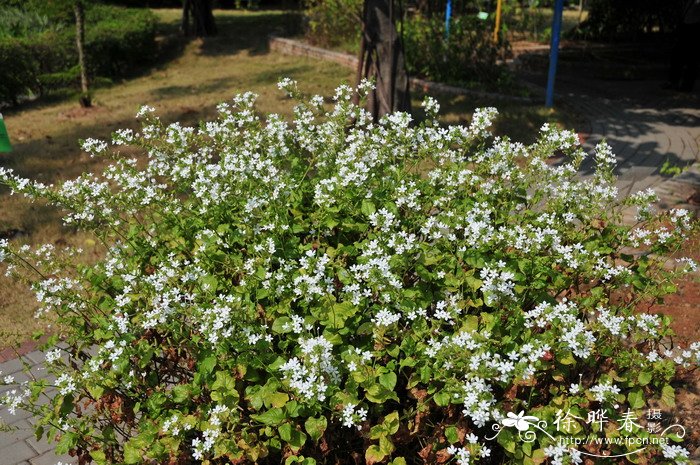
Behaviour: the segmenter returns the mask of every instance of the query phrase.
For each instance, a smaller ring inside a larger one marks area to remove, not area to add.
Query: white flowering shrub
[[[663,267],[663,255],[676,249],[695,224],[686,211],[652,212],[653,193],[644,192],[619,201],[612,173],[615,158],[604,143],[595,150],[596,173],[584,179],[576,173],[586,156],[574,133],[544,125],[536,142],[528,146],[488,134],[496,109],[477,110],[470,126],[439,126],[436,101],[426,101],[426,120],[414,125],[409,114],[395,113],[375,124],[368,113],[351,103],[352,89],[341,85],[329,112],[320,96],[298,102],[292,124],[275,115],[259,118],[250,92],[218,107],[218,119],[193,127],[162,123],[150,107],[139,111],[142,129],[118,131],[111,142],[85,140],[85,150],[114,161],[101,175],[87,174],[57,186],[45,186],[2,171],[2,180],[15,191],[63,207],[66,223],[92,230],[109,250],[99,263],[81,266],[78,252],[43,247],[33,251],[2,242],[0,252],[12,274],[31,283],[42,306],[39,312],[54,314],[64,331],[49,342],[46,364],[54,376],[16,385],[2,399],[11,410],[28,409],[39,417],[36,433],[57,441],[58,450],[98,464],[215,464],[496,463],[579,463],[591,449],[563,447],[558,441],[557,415],[570,411],[577,426],[570,435],[580,438],[597,434],[596,425],[585,422],[585,410],[598,410],[609,418],[673,402],[672,381],[697,366],[700,346],[673,348],[668,317],[635,312],[637,302],[673,292],[672,280],[695,263],[682,260],[674,271]],[[685,460],[687,450],[675,444],[647,447],[633,458],[653,463]],[[536,416],[545,432],[526,443],[517,436]],[[639,207],[639,222],[631,227],[622,223],[622,209]],[[625,443],[605,445],[606,454],[624,454],[631,449]],[[641,438],[651,435],[640,428],[619,434]],[[569,161],[556,165],[547,160],[563,153]],[[279,85],[298,98],[293,81]],[[493,425],[504,425],[495,440]]]

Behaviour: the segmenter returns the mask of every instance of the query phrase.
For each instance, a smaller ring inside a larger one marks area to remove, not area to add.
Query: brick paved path
[[[679,207],[698,210],[698,203],[689,203],[688,199],[700,188],[700,81],[693,93],[681,93],[661,90],[659,80],[630,81],[610,81],[590,79],[570,74],[556,78],[557,101],[571,107],[586,122],[584,128],[575,128],[587,135],[584,146],[589,149],[604,138],[609,143],[618,159],[618,186],[622,195],[652,187],[659,195],[661,208]],[[672,177],[659,172],[665,162],[670,166],[684,169],[682,174]],[[541,83],[541,77],[529,76],[536,82]]]
[[[56,465],[59,461],[65,464],[74,464],[78,461],[68,456],[57,456],[53,451],[53,447],[44,439],[36,441],[32,424],[33,420],[28,413],[18,410],[14,416],[9,414],[6,408],[0,406],[0,420],[12,430],[8,432],[0,432],[0,465]],[[16,358],[0,363],[1,377],[12,375],[18,383],[29,378],[23,371],[23,364]],[[36,350],[25,354],[25,360],[32,366],[31,371],[35,377],[47,376],[41,367],[44,357],[41,352]],[[10,388],[3,385],[0,389],[0,397]]]

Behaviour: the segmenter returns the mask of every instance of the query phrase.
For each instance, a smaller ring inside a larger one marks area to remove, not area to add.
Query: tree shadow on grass
[[[221,94],[222,90],[232,89],[236,89],[240,84],[239,80],[234,77],[227,77],[225,78],[207,80],[193,86],[189,85],[170,85],[157,88],[151,90],[150,94],[157,99],[162,99],[175,98],[190,95]],[[301,73],[308,72],[314,68],[310,65],[297,65],[291,66],[279,67],[272,71],[259,72],[252,77],[255,82],[260,85],[273,85],[277,83],[281,76],[289,76]]]
[[[220,14],[215,16],[219,33],[214,37],[204,39],[200,51],[203,55],[210,56],[232,55],[246,50],[250,55],[260,55],[269,53],[269,35],[292,35],[299,34],[302,30],[302,15],[298,12],[271,11],[269,12],[250,12],[243,14]]]
[[[246,52],[251,55],[261,55],[269,53],[268,39],[271,34],[283,35],[298,34],[302,29],[302,15],[298,12],[281,11],[232,13],[216,10],[215,15],[219,32],[218,36],[201,39],[199,53],[208,56],[217,56],[234,55],[241,52]],[[131,72],[117,79],[95,78],[92,87],[93,91],[110,87],[121,82],[150,74],[155,71],[165,70],[171,62],[181,57],[189,43],[197,39],[183,36],[180,27],[180,21],[171,21],[158,22],[156,39],[158,50],[155,60],[140,59],[142,63]],[[3,111],[7,116],[21,111],[42,109],[66,101],[79,99],[78,87],[52,90],[35,99],[29,99],[14,107],[4,107]],[[191,93],[193,89],[187,88],[162,90],[163,96]]]

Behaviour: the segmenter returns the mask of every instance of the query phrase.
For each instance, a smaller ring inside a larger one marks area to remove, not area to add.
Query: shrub
[[[415,16],[404,22],[404,43],[406,60],[409,73],[437,81],[465,85],[481,84],[494,89],[503,87],[504,79],[508,79],[508,74],[503,66],[498,64],[498,60],[504,58],[509,46],[504,42],[494,43],[489,24],[474,17],[466,16],[455,18],[451,21],[450,34],[446,39],[444,19],[437,17],[429,19],[419,16]]]
[[[622,40],[628,41],[640,39],[647,36],[673,33],[681,22],[685,11],[690,3],[680,0],[591,0],[589,8],[589,15],[587,20],[571,32],[572,37],[578,39],[613,41]]]
[[[47,91],[77,85],[79,77],[74,27],[63,27],[27,37],[0,38],[0,53],[3,65],[0,69],[0,103],[16,103],[17,99],[30,94],[39,95]],[[129,9],[97,5],[88,10],[87,16],[86,39],[87,60],[90,73],[93,77],[120,78],[128,75],[143,66],[153,61],[157,50],[155,41],[156,17],[149,9]]]
[[[47,16],[35,11],[24,11],[23,9],[9,6],[3,6],[0,10],[0,38],[9,37],[26,37],[33,34],[36,34],[53,29]]]
[[[87,11],[86,22],[93,25],[86,30],[86,50],[88,54],[88,62],[93,73],[100,76],[117,78],[125,76],[137,69],[153,62],[157,51],[155,39],[157,20],[154,14],[148,9],[130,9],[114,7],[98,6]]]
[[[363,1],[359,0],[305,0],[306,12],[308,23],[307,37],[315,44],[326,46],[334,46],[359,43],[360,36]]]
[[[451,34],[446,39],[444,17],[440,15],[428,16],[413,14],[398,24],[403,42],[406,62],[409,74],[423,78],[457,85],[476,86],[495,90],[509,84],[510,76],[505,67],[498,64],[510,50],[507,41],[493,42],[492,37],[491,23],[480,20],[473,14],[453,17],[450,28]],[[325,46],[338,46],[352,53],[359,50],[362,8],[362,2],[353,0],[308,0],[307,18],[308,22],[307,37],[313,43]]]
[[[633,439],[651,436],[643,430],[615,431],[622,413],[674,402],[673,380],[698,363],[700,345],[674,351],[662,349],[672,334],[667,317],[635,312],[637,302],[674,291],[669,281],[681,273],[664,269],[662,255],[676,248],[694,225],[686,210],[652,213],[648,204],[654,193],[642,192],[618,202],[612,169],[616,160],[604,142],[595,149],[595,172],[584,180],[576,174],[585,155],[574,133],[544,125],[535,144],[525,146],[505,138],[491,139],[487,129],[497,112],[491,108],[477,110],[469,126],[440,127],[435,100],[425,101],[426,120],[413,127],[409,114],[395,113],[374,124],[369,114],[351,103],[352,89],[341,85],[329,112],[318,95],[296,105],[294,125],[275,115],[259,118],[250,92],[218,107],[219,118],[196,127],[163,124],[150,107],[141,108],[142,129],[116,131],[112,143],[87,139],[83,150],[114,161],[101,175],[87,174],[54,188],[22,179],[3,169],[1,178],[13,191],[48,200],[66,210],[65,222],[92,230],[108,249],[106,258],[93,265],[76,265],[80,251],[18,248],[3,241],[0,250],[14,276],[31,282],[45,313],[52,312],[65,330],[50,339],[46,360],[54,379],[28,382],[3,397],[10,409],[25,408],[38,416],[37,433],[58,440],[57,449],[100,464],[359,463],[442,463],[454,456],[456,463],[550,463],[580,462],[582,452],[557,444],[556,420],[563,411],[575,416],[572,437],[596,434],[584,411],[595,410],[611,420],[605,431]],[[648,446],[633,459],[660,462],[671,456],[682,462],[687,452],[678,445]],[[621,223],[621,208],[639,207],[639,222],[631,227]],[[119,155],[122,146],[137,147],[144,155],[135,159]],[[598,453],[628,454],[627,445],[599,447]],[[544,434],[517,436],[535,423]],[[564,164],[551,165],[550,156],[567,154]],[[279,85],[299,97],[293,82],[286,80]],[[681,268],[696,267],[690,260],[680,260]]]
[[[8,41],[0,38],[0,61],[3,65],[0,68],[0,102],[6,102],[16,104],[18,97],[35,91],[38,87],[38,63],[31,55],[29,48],[17,40]]]

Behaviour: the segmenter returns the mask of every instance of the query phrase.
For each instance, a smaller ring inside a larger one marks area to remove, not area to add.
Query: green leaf
[[[178,385],[173,388],[171,392],[172,394],[173,401],[177,403],[182,403],[186,401],[191,397],[192,393],[192,387],[187,384],[182,385]]]
[[[669,385],[665,385],[662,389],[661,401],[667,406],[671,407],[675,407],[675,392],[673,387]]]
[[[273,408],[261,414],[251,415],[252,418],[264,424],[273,426],[281,424],[286,418],[285,410],[281,408]]]
[[[397,381],[397,376],[393,371],[388,373],[384,373],[379,376],[379,380],[380,384],[389,390],[393,391],[396,385]]]
[[[371,402],[380,404],[385,402],[390,399],[398,401],[398,399],[395,392],[378,383],[369,387],[366,392],[365,397]]]
[[[58,412],[57,412],[60,416],[64,417],[73,411],[73,397],[70,393],[62,398],[61,404],[57,408]]]
[[[218,286],[218,280],[216,276],[212,275],[207,275],[199,279],[200,283],[205,290],[209,292],[213,293],[217,290]]]
[[[140,463],[143,461],[143,458],[141,450],[133,445],[130,440],[124,446],[124,463],[128,465]]]
[[[645,404],[644,396],[641,388],[637,387],[628,393],[627,397],[629,404],[632,409],[638,409],[642,408]]]
[[[365,453],[365,460],[368,465],[371,465],[375,463],[380,462],[385,458],[387,454],[380,449],[378,445],[372,445],[368,447]]]
[[[649,384],[651,382],[652,378],[652,373],[649,371],[643,371],[639,373],[638,378],[638,382],[641,386],[645,386]]]
[[[523,465],[538,465],[542,463],[546,460],[546,456],[543,449],[538,449],[532,452],[531,456],[525,456],[523,460]]]
[[[564,354],[557,358],[558,362],[564,365],[572,365],[576,363],[576,361],[574,358],[572,353],[567,351]]]
[[[441,407],[445,407],[449,405],[452,398],[452,395],[446,390],[444,389],[434,394],[433,399],[436,404]]]
[[[293,449],[297,449],[302,447],[307,440],[307,436],[303,432],[299,431],[290,423],[285,423],[278,428],[281,439],[289,444]]]
[[[220,402],[226,399],[238,399],[239,396],[236,387],[235,380],[232,375],[227,371],[221,370],[216,372],[216,378],[211,387],[212,391],[212,399]]]
[[[199,372],[204,375],[207,375],[211,373],[216,365],[217,361],[216,356],[210,356],[199,362]]]
[[[516,447],[516,442],[512,432],[510,429],[502,429],[500,433],[497,438],[497,442],[507,451],[514,454]]]
[[[399,419],[399,415],[397,411],[395,411],[385,416],[383,423],[385,427],[387,432],[391,435],[395,434],[398,430],[400,425]]]
[[[407,465],[406,459],[403,457],[396,457],[392,462],[391,460],[390,465]]]
[[[373,202],[365,199],[362,202],[361,207],[361,211],[364,215],[368,217],[376,212],[376,207]]]
[[[322,320],[322,324],[325,326],[337,329],[345,327],[345,324],[348,319],[356,314],[359,309],[349,301],[346,301],[341,303],[335,304],[328,310],[326,317]]]
[[[453,444],[457,443],[459,440],[458,432],[456,427],[455,426],[451,426],[445,429],[445,436],[448,442],[448,443]]]
[[[472,276],[467,276],[466,275],[465,280],[467,284],[471,289],[473,291],[477,291],[482,287],[483,283],[480,279],[475,278]]]
[[[97,465],[108,465],[108,462],[106,458],[105,452],[101,450],[94,450],[90,451],[90,453],[91,458],[92,457],[93,462]]]
[[[275,392],[265,397],[265,405],[275,407],[283,407],[289,399],[289,395],[285,393],[281,392]]]
[[[324,417],[317,418],[308,418],[304,425],[306,431],[314,442],[318,441],[323,435],[327,427],[327,419]]]
[[[286,316],[282,316],[275,319],[272,325],[272,331],[278,334],[286,333],[291,332],[291,318]]]
[[[72,449],[76,447],[78,443],[78,434],[71,432],[67,432],[62,435],[55,448],[57,455],[61,455],[66,454]]]
[[[384,436],[379,438],[379,448],[381,452],[385,454],[385,456],[387,456],[391,454],[395,449],[395,447],[393,443],[389,438],[388,436]]]

